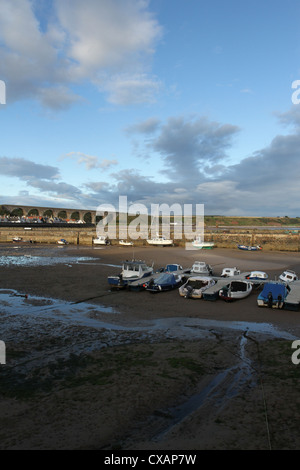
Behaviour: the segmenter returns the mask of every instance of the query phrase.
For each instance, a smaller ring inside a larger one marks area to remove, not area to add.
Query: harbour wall
[[[257,228],[253,229],[246,229],[242,230],[237,228],[225,230],[220,230],[205,228],[205,241],[214,241],[215,247],[226,248],[236,248],[237,244],[252,245],[260,245],[265,251],[300,251],[300,232],[296,232],[287,230],[266,230]],[[42,226],[24,227],[16,225],[8,227],[0,227],[0,243],[5,243],[12,242],[13,237],[21,237],[24,242],[29,242],[51,244],[56,244],[59,239],[64,238],[71,244],[79,245],[92,246],[93,239],[97,237],[96,227],[86,227],[81,225],[74,227],[56,227]],[[146,234],[143,234],[143,239],[134,241],[134,246],[149,246],[146,241]],[[185,238],[181,240],[175,240],[174,245],[185,247]],[[111,245],[117,245],[119,240],[111,240]],[[172,231],[170,235],[172,237]]]

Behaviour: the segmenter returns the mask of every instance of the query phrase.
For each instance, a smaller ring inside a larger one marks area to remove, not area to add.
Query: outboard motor
[[[193,291],[193,288],[190,286],[188,286],[186,287],[187,291],[187,295],[186,293],[185,298],[189,298],[191,295]]]
[[[273,302],[273,297],[271,292],[269,292],[268,297],[268,308],[272,308]]]

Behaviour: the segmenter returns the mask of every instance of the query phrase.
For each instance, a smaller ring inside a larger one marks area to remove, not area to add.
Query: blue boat
[[[256,246],[239,245],[237,246],[240,250],[251,251],[258,251],[262,249],[262,247],[258,245]]]
[[[154,293],[158,293],[159,292],[172,290],[177,288],[182,284],[183,280],[183,276],[165,272],[156,278],[152,279],[145,283],[145,287],[147,291]]]
[[[258,295],[257,302],[258,306],[265,307],[281,309],[284,307],[284,303],[287,296],[290,290],[289,286],[279,282],[269,282],[264,285],[262,292]]]

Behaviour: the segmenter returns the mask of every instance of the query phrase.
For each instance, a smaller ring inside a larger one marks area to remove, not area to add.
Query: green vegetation
[[[214,215],[210,216],[204,216],[204,223],[208,226],[259,226],[257,227],[264,226],[300,226],[300,217],[290,217],[286,216],[282,217],[229,217],[223,216]]]

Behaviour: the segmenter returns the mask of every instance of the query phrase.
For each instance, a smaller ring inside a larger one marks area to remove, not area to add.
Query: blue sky
[[[126,195],[129,202],[169,204],[204,204],[205,214],[272,216],[283,215],[300,216],[299,197],[300,163],[300,104],[292,103],[292,83],[300,78],[300,0],[226,0],[30,0],[0,0],[0,79],[6,84],[6,104],[0,104],[0,203],[94,209],[105,203],[117,205],[119,195]]]

